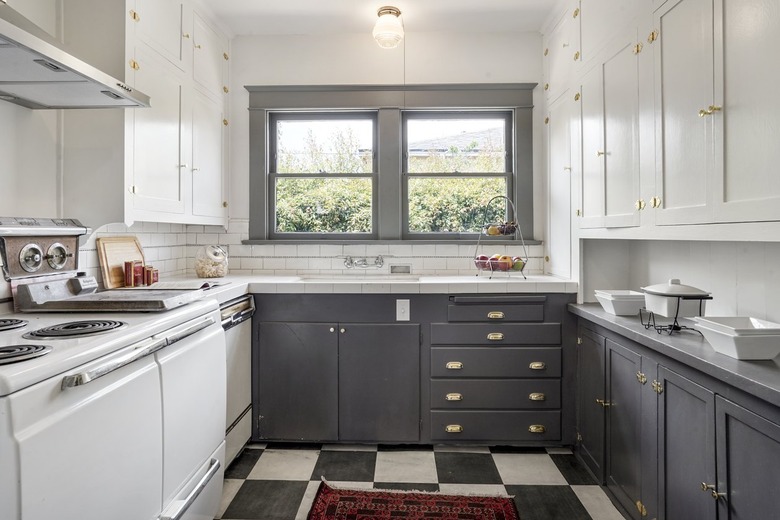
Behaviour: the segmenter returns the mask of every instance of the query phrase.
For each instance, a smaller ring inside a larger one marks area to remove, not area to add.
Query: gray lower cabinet
[[[255,402],[257,417],[257,438],[267,440],[330,441],[415,442],[419,441],[420,363],[420,330],[418,324],[337,323],[295,323],[261,322],[259,328],[256,368],[256,379],[259,386]]]
[[[741,392],[724,381],[713,379],[594,324],[580,320],[578,366],[577,455],[598,478],[603,467],[608,491],[623,508],[624,515],[631,519],[685,520],[696,519],[745,520],[777,518],[780,505],[780,428],[780,408]],[[605,398],[595,397],[603,387]],[[601,440],[599,428],[603,428],[604,445]]]

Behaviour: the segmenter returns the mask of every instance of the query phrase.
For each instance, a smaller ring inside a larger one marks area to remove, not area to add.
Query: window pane
[[[369,119],[330,119],[324,118],[319,120],[279,120],[276,126],[277,148],[276,173],[373,173],[373,121]]]
[[[506,178],[463,177],[449,178],[411,177],[408,182],[409,200],[409,232],[416,233],[456,232],[460,233],[480,231],[485,217],[485,204],[494,196],[507,194]],[[490,207],[487,217],[488,222],[504,222],[506,213],[506,205],[496,200]]]
[[[367,178],[337,178],[329,179],[317,178],[311,179],[303,178],[278,178],[276,182],[276,232],[285,233],[289,232],[316,233],[370,233],[372,229],[372,180]]]
[[[408,162],[407,167],[409,173],[449,173],[453,172],[472,173],[499,173],[506,172],[506,147],[505,143],[506,119],[502,118],[424,119],[410,118],[407,122],[407,152]]]

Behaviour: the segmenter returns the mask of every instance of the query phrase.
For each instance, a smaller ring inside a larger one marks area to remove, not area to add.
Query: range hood
[[[5,3],[5,0],[0,0],[0,100],[36,109],[149,107],[150,102],[148,96],[64,51],[55,39]]]

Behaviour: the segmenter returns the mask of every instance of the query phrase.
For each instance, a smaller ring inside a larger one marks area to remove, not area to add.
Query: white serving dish
[[[695,317],[694,320],[706,327],[710,329],[732,335],[742,336],[755,335],[780,335],[780,324],[751,317],[741,317],[737,316],[725,317],[709,317]]]
[[[594,290],[595,296],[606,312],[619,316],[632,316],[638,314],[640,309],[643,307],[645,302],[643,294],[635,291],[627,290]]]
[[[697,321],[695,325],[701,332],[716,352],[741,360],[763,360],[774,359],[780,352],[780,334],[743,335],[729,334],[719,330],[712,329]]]
[[[649,311],[664,317],[692,317],[705,315],[706,299],[711,299],[709,293],[690,286],[681,284],[679,279],[672,279],[666,284],[659,284],[642,288],[645,295],[645,308]]]

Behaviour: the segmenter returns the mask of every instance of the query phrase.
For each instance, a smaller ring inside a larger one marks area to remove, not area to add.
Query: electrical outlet
[[[410,299],[397,299],[396,302],[396,321],[410,321]]]

